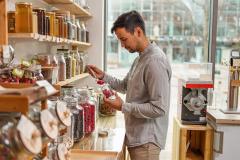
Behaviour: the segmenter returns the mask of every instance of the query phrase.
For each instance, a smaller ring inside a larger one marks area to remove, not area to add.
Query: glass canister
[[[95,122],[96,124],[95,113],[96,107],[94,103],[90,100],[90,94],[88,90],[86,89],[78,89],[78,101],[79,105],[83,108],[84,112],[84,128],[85,134],[91,134],[95,129]]]
[[[46,144],[52,140],[56,139],[58,135],[58,124],[57,120],[51,113],[48,109],[47,109],[40,111],[40,107],[38,106],[32,106],[30,109],[29,113],[29,117],[38,128],[40,130],[42,137],[43,142],[44,146]]]
[[[80,60],[81,62],[80,57],[80,55],[78,51],[78,47],[76,46],[72,46],[72,51],[74,54],[74,56],[76,60],[76,75],[79,75],[80,73],[81,68],[80,67],[80,62],[81,64]]]
[[[77,27],[75,17],[75,15],[71,15],[72,29],[73,30],[72,33],[72,38],[73,40],[77,40]]]
[[[61,81],[65,81],[66,79],[66,62],[64,58],[64,51],[60,50],[62,49],[57,49],[58,59],[58,80]]]
[[[80,55],[80,73],[81,75],[84,71],[84,58],[83,54],[85,53],[81,52],[79,53]]]
[[[50,22],[50,26],[49,24],[50,29],[49,34],[50,36],[54,36],[55,29],[54,31],[55,27],[55,13],[53,12],[46,12],[46,15],[49,16]]]
[[[32,156],[41,152],[42,146],[41,134],[37,128],[29,119],[22,115],[18,123],[13,119],[9,119],[9,117],[1,117],[0,124],[0,155],[1,159],[6,160],[16,160],[29,159],[31,155]]]
[[[56,20],[57,19],[59,23],[58,22],[59,26],[58,29],[59,27],[59,36],[60,38],[64,38],[64,20],[63,16],[56,16]]]
[[[72,126],[71,131],[74,141],[75,142],[80,141],[84,136],[84,111],[82,107],[78,105],[78,98],[74,97],[77,93],[76,93],[74,88],[65,91],[65,95],[63,99],[67,104],[68,108],[71,110],[72,116]]]
[[[30,3],[23,2],[19,2],[15,4],[16,12],[15,11],[16,21],[16,32],[19,33],[32,33],[32,4]]]
[[[33,33],[38,33],[38,23],[37,12],[32,12],[32,21]]]
[[[46,35],[50,35],[50,16],[46,16],[45,19],[45,27],[46,25],[45,29],[45,33]]]
[[[49,149],[48,154],[48,158],[51,160],[70,160],[70,154],[65,144],[63,143],[58,142],[54,141],[56,142],[50,143],[51,144],[47,147],[49,148],[48,151]]]
[[[85,23],[83,22],[81,22],[81,40],[82,42],[86,42],[86,30]]]
[[[8,14],[8,33],[15,33],[16,32],[15,27],[15,11],[9,11]]]
[[[64,54],[64,56],[66,64],[66,78],[69,79],[72,77],[72,56],[70,54],[68,48]]]
[[[77,39],[75,40],[80,41],[81,41],[81,31],[79,19],[76,19],[77,33]]]
[[[55,37],[59,37],[60,36],[59,33],[59,19],[55,18],[54,21],[54,35]]]
[[[37,12],[38,26],[38,33],[44,35],[46,34],[46,10],[43,8],[34,8],[33,11],[36,12]]]
[[[75,77],[76,75],[76,62],[77,64],[75,56],[75,52],[71,52],[72,54],[71,53],[72,59],[72,77]]]

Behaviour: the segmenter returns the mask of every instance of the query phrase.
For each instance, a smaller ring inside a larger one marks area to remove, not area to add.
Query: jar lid
[[[49,138],[53,139],[57,138],[58,134],[58,126],[57,121],[48,109],[44,109],[46,110],[41,111],[40,118],[40,122],[43,129],[46,134]]]
[[[16,2],[15,5],[32,5],[32,3],[22,2]]]
[[[34,154],[37,154],[41,152],[42,148],[42,143],[41,134],[40,132],[34,124],[27,118],[23,115],[22,115],[18,123],[17,128],[17,129],[19,133],[19,137],[23,144],[25,148],[29,151]]]
[[[71,124],[71,116],[70,112],[71,113],[69,109],[67,107],[67,103],[63,101],[57,101],[56,106],[56,112],[61,122],[66,126],[70,126]]]
[[[58,145],[57,148],[57,153],[59,160],[68,160],[69,158],[69,153],[67,147],[62,143]]]
[[[34,9],[33,7],[33,10],[40,11],[46,11],[46,9],[44,8],[35,7]]]

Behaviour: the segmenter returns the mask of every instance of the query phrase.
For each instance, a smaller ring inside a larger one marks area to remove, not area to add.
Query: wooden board
[[[71,78],[72,79],[66,79],[68,80],[58,82],[56,85],[63,86],[78,80],[88,77],[90,75],[88,73],[84,73],[82,74],[81,74]]]
[[[213,121],[218,124],[232,124],[239,125],[240,123],[240,114],[224,114],[222,111],[218,110],[208,110],[207,113],[207,118],[212,120]]]
[[[70,155],[70,159],[73,160],[87,160],[85,159],[90,160],[115,160],[119,159],[117,158],[117,154],[110,152],[100,152],[94,151],[96,152],[90,151],[85,151],[77,149],[72,149]]]

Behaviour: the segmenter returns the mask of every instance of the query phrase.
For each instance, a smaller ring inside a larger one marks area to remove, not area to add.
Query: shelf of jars
[[[32,39],[42,42],[40,41],[45,42],[50,42],[62,44],[67,44],[76,45],[80,47],[80,49],[85,49],[91,46],[91,44],[89,43],[83,42],[72,40],[71,40],[64,38],[54,37],[56,36],[41,35],[37,33],[8,33],[10,39]]]
[[[91,18],[92,16],[88,11],[78,4],[76,3],[72,0],[43,0],[49,4],[53,5],[53,6],[62,10],[67,10],[71,12],[71,14],[75,14],[77,16],[75,17]]]
[[[68,79],[64,81],[61,81],[55,84],[58,86],[63,86],[71,83],[78,80],[83,79],[89,76],[89,74],[87,73],[83,73],[79,75],[75,75],[77,76],[70,78],[72,79]]]

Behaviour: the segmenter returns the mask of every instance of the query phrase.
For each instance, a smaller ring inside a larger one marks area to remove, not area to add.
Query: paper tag
[[[71,124],[71,120],[70,111],[67,107],[67,106],[66,102],[61,101],[57,101],[56,106],[57,115],[58,115],[61,122],[66,126],[70,126]]]
[[[22,115],[20,120],[19,121],[18,126],[17,124],[17,129],[20,133],[24,135],[25,138],[30,139],[32,138],[32,134],[37,130],[36,126],[28,119],[24,116]]]
[[[53,116],[49,110],[45,109],[46,110],[41,111],[40,118],[41,124],[43,128],[43,129],[49,138],[50,137],[51,139],[55,139],[56,138],[58,134],[58,130],[57,121]]]
[[[56,90],[49,82],[45,80],[40,80],[42,81],[36,81],[36,84],[39,86],[41,86],[45,88],[47,92],[48,95],[52,94],[56,92]]]

